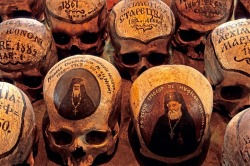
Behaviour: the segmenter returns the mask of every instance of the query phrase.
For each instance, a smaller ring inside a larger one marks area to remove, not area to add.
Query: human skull
[[[44,97],[50,122],[45,130],[47,141],[51,150],[61,155],[65,164],[72,165],[91,165],[94,159],[101,154],[105,154],[109,155],[113,153],[118,138],[119,128],[118,121],[120,109],[121,85],[121,78],[115,67],[107,61],[99,57],[88,55],[77,55],[68,57],[58,62],[48,73],[45,78],[44,87]]]
[[[40,22],[34,19],[22,18],[17,18],[4,21],[0,25],[0,80],[2,81],[11,83],[15,85],[27,94],[32,102],[42,98],[42,93],[43,79],[48,70],[57,62],[56,48],[54,42],[51,32]]]
[[[224,166],[245,165],[249,165],[250,161],[249,153],[250,147],[250,127],[249,123],[250,117],[250,108],[248,108],[239,113],[232,118],[228,124],[225,133],[223,145],[222,154],[221,165]]]
[[[214,107],[219,110],[225,115],[225,113],[232,117],[239,112],[250,106],[250,47],[249,40],[250,36],[248,32],[250,28],[250,20],[244,19],[239,19],[234,21],[230,21],[221,25],[214,29],[209,38],[206,44],[205,55],[204,62],[205,60],[205,69],[206,75],[209,80],[214,87]]]
[[[143,73],[133,82],[130,93],[130,104],[132,113],[131,113],[135,129],[140,142],[140,152],[145,156],[169,164],[175,164],[183,162],[196,157],[207,150],[203,146],[205,142],[209,140],[209,127],[213,104],[213,93],[211,85],[205,77],[197,70],[191,67],[183,65],[163,65],[159,66],[153,67]]]
[[[27,96],[20,89],[13,85],[5,82],[0,82],[0,126],[0,142],[1,146],[0,151],[0,165],[14,165],[28,163],[33,166],[34,165],[33,150],[34,145],[38,142],[36,130],[38,129],[36,128],[35,115],[31,103]]]
[[[149,0],[140,0],[136,1],[132,0],[125,0],[121,1],[114,6],[110,14],[110,18],[108,22],[110,37],[112,43],[115,49],[114,61],[116,66],[122,75],[127,75],[133,81],[143,72],[149,68],[155,66],[165,64],[169,64],[171,59],[170,50],[171,39],[173,35],[175,28],[175,20],[173,14],[171,10],[165,3],[161,1]]]
[[[44,16],[45,3],[44,0],[1,0],[0,5],[0,22],[10,19],[17,18],[31,18],[36,19],[43,22]]]
[[[85,0],[77,0],[79,1],[71,0],[66,1],[64,0],[47,0],[46,5],[45,14],[48,25],[51,29],[55,40],[58,51],[58,55],[60,60],[64,58],[72,55],[81,54],[89,54],[99,56],[103,53],[103,49],[107,35],[106,29],[107,15],[106,0],[91,0],[93,1]]]
[[[174,47],[182,52],[187,56],[195,60],[204,60],[205,39],[206,35],[219,25],[231,19],[234,7],[234,0],[230,0],[224,1],[226,0],[206,1],[197,1],[195,2],[191,0],[187,0],[183,1],[172,1],[171,9],[172,9],[176,18],[177,25],[175,34],[173,38],[173,42]]]

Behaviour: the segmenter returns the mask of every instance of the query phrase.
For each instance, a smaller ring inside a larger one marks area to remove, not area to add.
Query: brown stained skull
[[[66,1],[62,0],[47,0],[46,3],[46,8],[45,13],[47,22],[52,31],[55,42],[57,47],[59,59],[60,60],[66,57],[78,54],[89,54],[97,56],[101,56],[103,52],[103,48],[107,37],[106,27],[107,11],[106,4],[105,0],[93,0],[95,1],[81,0],[77,1],[71,0]]]
[[[248,42],[250,37],[249,35],[250,29],[250,21],[246,19],[238,19],[240,20],[231,21],[223,24],[214,29],[206,45],[205,56],[205,67],[206,75],[209,80],[214,87],[214,107],[223,113],[228,114],[231,118],[239,112],[249,107],[250,107],[250,53],[249,55],[250,46]]]
[[[42,92],[43,80],[47,72],[57,61],[56,49],[52,35],[50,30],[47,29],[43,24],[38,21],[34,19],[22,18],[17,18],[4,21],[0,25],[0,34],[1,32],[0,41],[0,80],[6,82],[13,84],[18,87],[26,93],[29,97],[32,102],[37,100],[42,99]]]
[[[121,97],[121,78],[114,66],[102,58],[89,55],[76,55],[74,56],[68,57],[60,61],[55,65],[51,69],[46,76],[44,84],[44,97],[49,117],[49,124],[46,124],[45,135],[46,133],[46,141],[52,151],[59,154],[62,158],[64,164],[71,166],[84,165],[92,165],[94,161],[99,155],[104,154],[109,155],[114,154],[119,132],[120,101]]]
[[[250,117],[250,108],[246,109],[234,116],[228,124],[225,133],[222,152],[221,159],[221,165],[223,166],[244,165],[249,165],[250,159],[249,152],[250,154],[250,135],[249,131],[250,127],[249,123]]]
[[[115,50],[114,60],[116,66],[122,75],[123,77],[127,77],[133,81],[142,73],[146,70],[154,66],[165,64],[169,64],[171,60],[170,49],[170,41],[173,35],[175,27],[175,20],[173,14],[171,10],[165,3],[161,1],[145,0],[134,1],[130,0],[121,1],[114,6],[110,14],[109,25],[110,38]]]
[[[213,103],[213,93],[211,85],[205,77],[198,71],[191,67],[184,65],[161,65],[149,69],[140,75],[133,83],[130,93],[130,103],[133,122],[140,144],[140,151],[143,156],[169,164],[173,164],[182,163],[191,159],[197,158],[201,153],[205,154],[207,150],[203,147],[209,139],[209,129]]]
[[[4,82],[0,82],[0,105],[1,109],[0,114],[1,119],[0,140],[1,147],[0,150],[0,165],[14,165],[27,164],[34,166],[34,162],[33,149],[38,140],[36,123],[35,118],[35,114],[33,108],[29,99],[25,93],[15,86],[11,84]]]
[[[0,22],[10,19],[17,18],[31,18],[36,19],[43,22],[44,18],[45,0],[1,0],[0,5]]]
[[[204,60],[204,52],[206,39],[206,35],[210,33],[214,28],[227,21],[231,19],[234,6],[234,0],[224,1],[225,0],[211,1],[198,1],[194,3],[192,0],[188,0],[184,1],[172,1],[171,9],[172,9],[176,18],[177,25],[175,34],[172,42],[175,48],[180,51],[185,55],[190,58],[196,60]]]

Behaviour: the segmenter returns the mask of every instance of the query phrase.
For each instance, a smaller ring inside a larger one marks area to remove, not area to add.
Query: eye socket
[[[14,84],[14,81],[12,79],[5,77],[1,78],[0,79],[1,82],[6,82],[12,84]]]
[[[140,56],[136,53],[126,53],[128,54],[124,54],[120,57],[123,59],[121,59],[124,64],[127,65],[131,66],[137,64],[140,60]]]
[[[10,15],[9,13],[9,17],[14,18],[31,18],[32,16],[33,15],[29,12],[24,10],[17,10],[13,11]]]
[[[179,32],[180,38],[184,41],[188,42],[197,40],[198,39],[203,35],[197,31],[193,30],[180,30]]]
[[[86,141],[88,144],[97,145],[98,145],[104,142],[106,139],[108,135],[108,133],[106,132],[96,131],[92,131],[86,134]]]
[[[64,131],[60,131],[58,132],[53,132],[51,133],[54,139],[56,144],[59,145],[67,145],[72,143],[73,139],[72,135]]]
[[[70,37],[64,33],[60,32],[56,33],[52,33],[54,39],[56,44],[63,45],[65,45],[69,43],[70,41]]]
[[[98,39],[99,36],[98,33],[84,32],[86,33],[83,33],[80,37],[81,42],[85,44],[91,44],[95,43]]]
[[[38,88],[43,82],[43,77],[39,76],[32,76],[30,77],[24,77],[23,79],[23,83],[24,85],[29,87],[32,88]]]
[[[164,64],[165,60],[165,59],[167,55],[166,55],[159,53],[151,53],[147,58],[149,63],[155,66]]]
[[[222,98],[226,100],[231,100],[242,99],[240,98],[244,97],[244,91],[242,87],[238,86],[225,86],[227,87],[223,87],[220,92]]]
[[[201,42],[200,44],[195,47],[194,46],[194,51],[199,55],[203,55],[205,50],[205,45]]]

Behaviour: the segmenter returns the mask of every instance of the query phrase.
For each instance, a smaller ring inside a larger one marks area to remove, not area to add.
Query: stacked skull
[[[35,117],[34,111],[30,101],[28,97],[18,88],[11,84],[4,82],[0,82],[0,142],[1,146],[0,151],[0,165],[15,165],[28,163],[33,166],[34,165],[33,150],[35,143],[37,143],[37,137]]]
[[[17,18],[4,21],[0,25],[0,80],[14,84],[28,95],[32,103],[33,102],[42,98],[42,93],[43,79],[49,69],[57,62],[57,58],[56,49],[52,35],[50,30],[40,22],[34,19],[22,18]]]
[[[55,64],[45,77],[44,88],[44,97],[50,122],[45,130],[47,141],[51,150],[61,155],[64,162],[64,164],[73,165],[85,164],[86,165],[91,165],[95,158],[99,155],[105,153],[109,155],[113,153],[118,136],[119,130],[119,125],[118,123],[120,111],[121,85],[121,78],[114,66],[102,58],[89,55],[76,55],[64,59]]]
[[[172,1],[172,5],[171,8],[175,15],[177,24],[176,28],[177,28],[174,38],[173,43],[175,47],[183,52],[187,57],[197,60],[203,60],[204,56],[205,40],[206,42],[205,36],[210,32],[216,27],[225,22],[231,19],[234,7],[234,0],[230,0],[226,1],[222,0],[214,1],[199,1],[195,2],[191,0],[187,0],[183,1]]]
[[[205,54],[205,67],[206,75],[209,80],[214,87],[214,105],[216,109],[220,111],[224,114],[227,114],[232,117],[242,110],[250,106],[250,46],[249,42],[250,36],[250,20],[244,19],[238,19],[240,20],[231,21],[223,24],[214,29],[210,36],[206,45]]]
[[[103,52],[103,49],[107,35],[106,29],[107,15],[106,0],[77,0],[79,1],[71,0],[66,1],[64,0],[46,0],[46,7],[45,11],[46,21],[48,25],[51,29],[55,40],[60,60],[66,57],[78,54],[89,54],[97,56],[101,56]]]
[[[190,159],[198,156],[207,150],[204,147],[205,142],[209,139],[209,131],[211,112],[212,114],[213,98],[212,87],[206,78],[198,71],[190,67],[182,65],[161,65],[163,66],[152,67],[140,75],[133,83],[130,93],[130,102],[133,122],[139,139],[141,148],[140,151],[146,157],[170,164],[185,162]]]
[[[225,133],[223,146],[222,155],[221,165],[223,166],[244,165],[249,165],[250,159],[249,153],[250,153],[249,149],[250,143],[250,135],[249,131],[250,127],[249,123],[250,117],[250,108],[246,109],[234,116],[228,124]]]
[[[121,1],[114,6],[110,14],[110,18],[108,23],[110,34],[110,38],[113,45],[115,49],[114,61],[116,66],[122,75],[122,76],[126,76],[133,81],[143,72],[149,68],[155,66],[165,64],[169,64],[171,59],[170,50],[170,45],[171,41],[175,28],[175,20],[173,14],[171,10],[165,3],[161,1],[149,0],[140,0],[136,1],[132,0],[124,0],[126,1]]]

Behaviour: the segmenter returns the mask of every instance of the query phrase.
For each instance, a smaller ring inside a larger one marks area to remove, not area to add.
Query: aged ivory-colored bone
[[[227,114],[232,117],[239,112],[244,109],[250,106],[250,50],[250,46],[249,42],[250,34],[250,21],[246,19],[238,19],[240,20],[231,21],[223,24],[214,29],[210,36],[206,45],[205,56],[204,60],[205,62],[205,67],[206,75],[209,80],[214,87],[214,104],[215,108]]]
[[[69,56],[80,54],[89,54],[97,56],[102,56],[103,50],[107,36],[106,26],[107,22],[108,14],[105,0],[77,0],[79,1],[71,0],[66,1],[64,0],[46,0],[46,9],[45,11],[46,21],[48,25],[51,29],[57,46],[58,54],[60,60]]]
[[[50,122],[46,128],[46,138],[50,148],[55,152],[61,155],[65,164],[72,165],[91,165],[95,158],[100,154],[106,153],[109,155],[113,153],[118,138],[119,128],[118,120],[120,114],[121,82],[121,78],[115,67],[110,63],[102,58],[89,55],[76,55],[64,59],[55,64],[48,73],[45,78],[44,87],[44,97]]]
[[[188,66],[180,65],[162,65],[149,69],[140,75],[133,83],[130,93],[130,103],[133,122],[135,128],[139,139],[141,148],[140,151],[144,156],[164,162],[169,164],[180,163],[196,157],[203,151],[203,145],[205,141],[209,139],[209,127],[213,104],[213,94],[211,85],[205,77],[198,71]]]
[[[225,134],[224,139],[222,154],[221,164],[222,166],[233,165],[248,165],[250,161],[249,154],[250,133],[249,132],[250,127],[249,123],[250,117],[250,108],[247,108],[233,117],[229,123],[228,123]]]
[[[38,139],[36,129],[37,131],[34,112],[33,108],[29,99],[25,93],[15,86],[11,84],[4,82],[0,82],[0,125],[1,123],[0,130],[0,142],[1,146],[0,151],[0,165],[16,165],[25,164],[26,161],[32,166],[34,165],[33,150],[33,146],[37,143]]]
[[[111,41],[115,49],[114,60],[116,66],[122,75],[127,78],[133,81],[143,72],[149,68],[155,66],[165,64],[169,64],[171,61],[170,46],[171,42],[170,42],[173,36],[175,28],[175,20],[172,12],[170,8],[165,3],[161,1],[149,0],[124,0],[116,4],[110,14],[110,18],[108,22]]]
[[[0,80],[11,83],[17,86],[29,96],[31,103],[42,98],[42,93],[43,79],[48,70],[57,62],[57,58],[56,49],[53,38],[51,32],[45,25],[38,21],[34,19],[22,18],[17,18],[4,21],[0,24]]]
[[[187,56],[192,59],[197,60],[204,60],[204,52],[206,37],[206,35],[219,25],[228,21],[231,19],[233,11],[235,4],[234,0],[230,0],[224,1],[225,0],[212,1],[206,2],[208,1],[198,1],[194,4],[192,0],[188,0],[184,1],[172,1],[172,5],[171,8],[173,11],[177,21],[176,33],[175,33],[173,41],[173,45]]]

